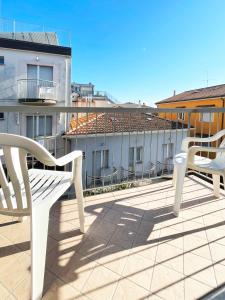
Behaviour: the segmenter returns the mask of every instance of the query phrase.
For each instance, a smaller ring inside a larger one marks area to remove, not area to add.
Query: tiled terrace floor
[[[176,219],[171,213],[174,191],[169,180],[141,187],[86,198],[86,225],[87,231],[86,235],[81,235],[78,229],[77,211],[76,202],[72,200],[62,201],[57,203],[51,213],[47,258],[44,299],[62,300],[67,299],[117,300],[148,299],[152,300],[161,299],[196,299],[225,282],[225,198],[215,199],[210,186],[195,177],[190,177],[185,179],[184,200],[180,216]],[[18,223],[2,216],[0,220],[0,299],[29,299],[30,286],[29,220],[23,223]]]

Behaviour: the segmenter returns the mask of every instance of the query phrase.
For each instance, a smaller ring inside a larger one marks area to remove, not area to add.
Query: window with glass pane
[[[0,56],[0,65],[4,65],[4,56]]]
[[[204,122],[213,122],[213,113],[211,113],[205,112],[207,113],[202,113],[201,116],[201,121]]]
[[[130,147],[129,150],[129,167],[133,167],[134,163],[134,147]]]
[[[38,136],[51,136],[52,134],[52,116],[39,116],[38,132]]]
[[[141,147],[137,147],[136,152],[136,162],[142,162],[142,156],[143,148]]]
[[[36,127],[37,121],[37,117],[35,116],[27,116],[26,119],[26,133],[27,137],[31,138],[35,138],[37,135],[37,125]]]
[[[108,168],[109,166],[109,150],[103,150],[102,155],[103,153],[103,157],[102,166],[104,168]]]
[[[26,133],[27,137],[31,138],[35,138],[39,136],[51,136],[52,134],[52,116],[27,116],[26,129]]]

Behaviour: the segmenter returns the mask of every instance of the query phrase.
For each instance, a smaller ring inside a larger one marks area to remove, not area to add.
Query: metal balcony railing
[[[20,103],[36,104],[40,103],[45,104],[55,104],[57,100],[56,93],[56,83],[52,81],[43,80],[37,79],[21,79],[17,81],[17,97]]]
[[[0,18],[0,38],[3,38],[24,41],[38,43],[49,45],[64,46],[71,47],[71,34],[69,30],[65,30],[42,25],[43,24],[33,24],[5,18]]]
[[[181,144],[184,137],[191,136],[208,137],[225,128],[225,108],[204,108],[190,109],[178,108],[174,109],[105,107],[80,107],[38,106],[34,107],[20,105],[12,106],[1,105],[0,112],[4,115],[0,121],[0,132],[14,133],[30,137],[42,144],[54,155],[58,157],[73,150],[83,150],[83,184],[86,191],[93,191],[117,187],[123,188],[128,186],[149,183],[153,180],[171,177],[173,172],[173,164],[172,157],[181,150]],[[30,166],[43,167],[33,157],[29,157]],[[211,146],[218,146],[213,142]],[[208,152],[203,154],[209,156]]]

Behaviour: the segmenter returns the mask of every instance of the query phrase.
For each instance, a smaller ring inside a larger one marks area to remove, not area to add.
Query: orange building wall
[[[220,130],[225,128],[225,121],[223,121],[223,113],[213,113],[213,122],[201,122],[201,118],[200,113],[192,113],[191,116],[190,121],[190,125],[194,127],[195,129],[194,135],[199,134],[207,134],[212,135],[219,131]],[[210,106],[212,107],[219,108],[224,106],[224,102],[222,98],[214,98],[214,99],[192,100],[176,102],[165,103],[161,103],[157,104],[158,109],[159,108],[198,108],[206,106]],[[183,120],[178,119],[178,114],[176,113],[160,113],[159,116],[166,119],[182,121]],[[183,122],[188,125],[188,115],[189,114],[185,113],[185,117]]]

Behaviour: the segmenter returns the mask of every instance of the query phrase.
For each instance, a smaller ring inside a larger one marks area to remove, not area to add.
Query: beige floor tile
[[[198,280],[204,284],[214,287],[216,286],[216,281],[215,274],[213,269],[213,265],[211,261],[196,255],[192,253],[186,253],[184,256],[184,274],[190,276],[194,279]]]
[[[100,257],[97,261],[99,264],[103,265],[107,268],[120,275],[121,275],[124,268],[127,260],[128,258],[129,250],[124,249],[119,247],[118,245],[110,244],[103,250],[103,251]]]
[[[66,282],[74,286],[76,289],[81,290],[83,287],[86,281],[92,272],[96,264],[95,262],[83,257],[76,253],[71,257],[67,257],[67,255],[62,255],[59,259],[58,257],[57,263],[53,263],[51,266],[47,266],[48,269],[61,279]]]
[[[224,222],[224,218],[223,214],[219,211],[215,211],[219,208],[215,207],[215,210],[209,214],[204,216],[203,215],[204,222],[206,226],[210,226],[221,222]]]
[[[24,280],[18,284],[14,290],[13,289],[13,294],[14,294],[17,300],[30,300],[31,296],[31,275],[30,273],[26,275]],[[49,288],[52,283],[58,279],[51,273],[46,270],[45,273],[44,285],[43,290],[43,296],[45,293]]]
[[[210,249],[212,257],[212,259],[214,262],[218,262],[225,265],[225,246],[214,242],[212,242],[208,245],[210,245]]]
[[[129,300],[148,299],[150,292],[142,288],[129,280],[125,278],[122,278],[119,282],[119,283],[116,289],[115,293],[113,297],[113,300]],[[149,298],[153,300],[155,299]]]
[[[49,225],[49,236],[50,236],[56,240],[59,241],[67,237],[81,234],[81,233],[78,226],[75,227],[72,223],[68,222],[62,222],[60,223],[54,220],[50,220]]]
[[[84,257],[89,259],[94,260],[98,259],[102,254],[107,244],[107,242],[99,237],[98,236],[96,237],[90,238],[88,237],[85,239],[83,241],[79,246],[78,251],[78,253]]]
[[[191,235],[187,235],[189,236],[184,236],[184,251],[185,253],[189,252],[193,252],[195,254],[203,257],[207,259],[211,260],[211,256],[209,247],[208,242],[207,240],[199,238],[199,237]]]
[[[217,283],[219,285],[221,285],[225,283],[225,265],[219,264],[215,264],[214,267],[215,274]]]
[[[91,227],[86,234],[86,236],[87,236],[94,239],[95,238],[97,237],[98,238],[105,241],[107,243],[110,239],[118,227],[117,225],[111,223],[104,220],[98,224],[94,227]]]
[[[151,294],[148,298],[148,300],[161,300],[163,299],[155,294]]]
[[[61,300],[69,300],[73,299],[82,300],[88,300],[88,298],[86,297],[69,285],[58,279],[54,281],[47,291],[43,297],[43,300],[56,300],[54,299]]]
[[[221,244],[225,246],[225,227],[224,225],[222,226],[213,227],[208,229],[207,228],[206,234],[207,232],[207,237],[209,242],[214,242],[214,241],[219,244]]]
[[[179,231],[176,230],[170,227],[166,228],[161,229],[159,241],[161,242],[159,243],[163,243],[165,242],[183,250],[183,232]]]
[[[199,256],[204,258],[208,260],[211,260],[211,253],[210,248],[208,243],[207,245],[203,246],[201,246],[195,249],[196,250],[191,250],[192,253]]]
[[[130,250],[131,253],[136,254],[137,254],[153,261],[155,260],[157,249],[157,244],[149,244],[144,242],[143,244],[139,243],[140,244],[133,244],[132,248]]]
[[[15,296],[11,294],[9,290],[5,287],[4,286],[0,281],[0,299],[5,299],[14,300],[12,299],[16,300]]]
[[[205,228],[205,225],[203,224],[191,221],[185,221],[184,224],[184,235],[187,236],[189,235],[198,237],[204,239],[208,240],[207,239]]]
[[[82,290],[82,293],[86,295],[88,297],[94,300],[99,299],[105,299],[105,298],[107,294],[107,299],[111,299],[115,291],[120,276],[106,268],[100,265],[99,265],[94,268],[94,269],[90,276],[87,280]]]
[[[188,278],[186,279],[185,280],[185,300],[194,300],[198,299],[202,296],[206,294],[212,290],[212,287],[210,287],[200,282],[195,280],[192,278]]]
[[[148,221],[143,219],[141,222],[137,232],[139,237],[140,235],[147,238],[151,236],[152,235],[156,235],[158,232],[158,237],[159,235],[159,228],[158,224],[152,223],[154,222]]]
[[[183,209],[181,213],[182,218],[186,220],[193,221],[199,223],[204,224],[204,221],[202,216],[202,212],[198,211],[195,210],[190,208],[191,209]]]
[[[155,266],[150,290],[158,295],[164,299],[168,299],[179,300],[184,299],[184,288],[183,275],[171,269],[161,265],[157,265],[159,266]]]
[[[131,248],[133,243],[136,236],[136,232],[132,231],[134,230],[129,230],[118,228],[117,228],[112,236],[110,240],[110,243],[115,244],[121,247],[126,249],[130,249]]]
[[[18,247],[23,250],[27,250],[29,244],[28,244],[30,240],[30,222],[28,218],[27,220],[21,223],[17,222],[9,223],[5,223],[8,225],[1,226],[0,229],[0,234],[8,239],[14,243]]]
[[[30,265],[31,261],[29,256],[25,254],[21,254],[16,260],[13,260],[7,264],[3,266],[1,266],[0,278],[0,282],[2,282],[7,289],[13,290],[25,277],[29,275],[30,269]]]
[[[142,256],[135,254],[130,254],[127,261],[124,269],[122,275],[126,278],[139,285],[147,290],[149,290],[152,277],[153,269],[154,265],[154,261],[147,259]]]
[[[166,243],[163,243],[158,246],[158,248],[156,258],[156,262],[163,265],[175,270],[175,271],[179,272],[183,274],[183,251],[179,248],[178,248]]]

